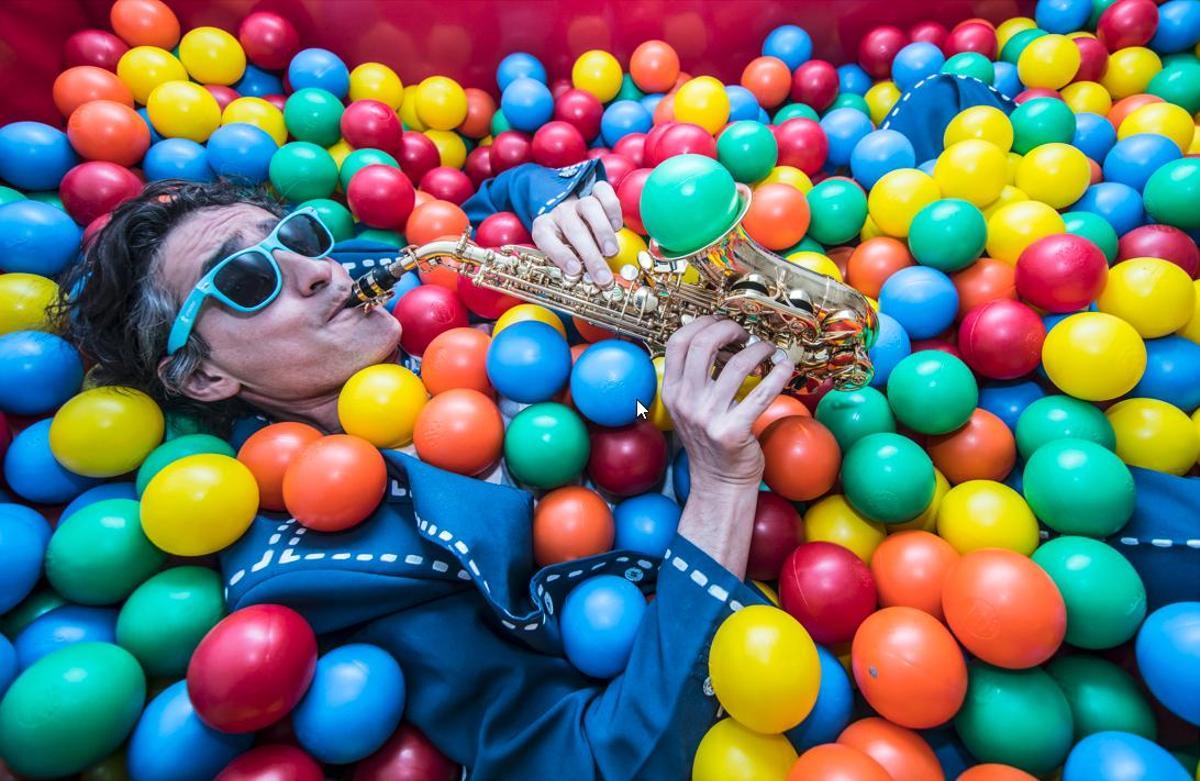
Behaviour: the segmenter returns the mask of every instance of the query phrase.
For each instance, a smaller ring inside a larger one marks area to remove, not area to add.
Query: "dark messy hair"
[[[159,362],[165,357],[168,335],[182,302],[166,288],[155,260],[167,234],[189,215],[201,209],[249,203],[281,216],[282,205],[260,188],[250,188],[225,181],[202,183],[180,180],[161,180],[150,183],[139,196],[123,203],[112,212],[110,221],[85,246],[83,259],[68,270],[61,279],[59,298],[51,313],[62,333],[86,356],[97,362],[92,375],[98,384],[128,386],[145,392],[166,409],[191,415],[215,433],[226,433],[234,418],[247,410],[237,399],[219,403],[200,403],[182,394],[183,385],[211,351],[196,330],[160,371]]]

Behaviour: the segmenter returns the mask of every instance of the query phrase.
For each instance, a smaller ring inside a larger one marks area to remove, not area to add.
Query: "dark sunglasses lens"
[[[235,257],[223,266],[214,278],[214,284],[217,290],[242,307],[253,308],[262,305],[274,291],[278,281],[274,265],[260,252],[247,252]]]
[[[293,252],[311,258],[319,257],[331,249],[331,241],[328,231],[313,216],[306,214],[293,214],[282,221],[277,234],[280,243]]]

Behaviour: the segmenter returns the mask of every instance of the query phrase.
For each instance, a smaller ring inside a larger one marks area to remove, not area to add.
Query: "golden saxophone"
[[[684,256],[666,256],[654,242],[638,259],[638,266],[628,265],[621,270],[617,283],[606,290],[592,283],[587,275],[567,275],[542,252],[523,246],[480,247],[465,236],[403,248],[394,262],[376,267],[356,281],[346,307],[378,305],[386,301],[393,286],[407,271],[448,267],[483,287],[575,316],[620,335],[640,340],[661,355],[670,336],[685,323],[705,314],[724,314],[744,326],[753,341],[764,340],[777,345],[793,362],[795,370],[785,391],[795,394],[810,393],[828,383],[843,391],[867,385],[874,373],[867,353],[878,333],[878,317],[866,298],[853,288],[785,260],[762,247],[746,233],[741,223],[749,203],[749,189],[739,184],[743,209],[729,231],[707,246]],[[769,358],[758,371],[768,371],[773,362]]]

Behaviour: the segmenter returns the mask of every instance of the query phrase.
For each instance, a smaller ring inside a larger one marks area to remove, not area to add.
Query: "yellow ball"
[[[1062,35],[1048,34],[1031,41],[1022,51],[1018,59],[1018,76],[1024,85],[1031,88],[1039,87],[1056,90],[1070,83],[1081,65],[1081,52],[1072,40]]]
[[[996,28],[997,44],[997,51],[1000,51],[1013,36],[1020,32],[1037,28],[1036,20],[1028,17],[1013,17],[1004,21]]]
[[[197,27],[186,33],[179,42],[179,59],[193,80],[203,84],[231,85],[241,79],[246,69],[246,56],[237,38],[224,30],[214,27]]]
[[[902,93],[893,81],[888,80],[878,82],[868,89],[863,98],[867,104],[871,120],[874,125],[879,125],[899,100]]]
[[[989,480],[969,480],[951,488],[943,498],[937,513],[937,533],[961,554],[984,548],[1003,548],[1028,556],[1037,548],[1039,541],[1038,525],[1034,514],[1020,494],[1005,484]]]
[[[438,151],[441,165],[461,169],[465,163],[467,152],[465,142],[454,130],[444,130],[430,129],[423,132],[434,144]]]
[[[875,550],[886,536],[885,525],[870,521],[853,509],[842,494],[834,494],[825,497],[809,507],[804,516],[805,526],[805,541],[810,542],[821,541],[834,543],[848,548],[868,565]]]
[[[619,277],[622,268],[627,265],[631,265],[638,269],[638,254],[647,251],[648,247],[647,242],[630,229],[623,227],[616,232],[618,250],[614,256],[605,259],[612,273]]]
[[[167,465],[150,480],[141,498],[141,524],[146,535],[155,546],[168,553],[180,556],[201,556],[215,553],[231,545],[248,529],[258,509],[259,490],[253,474],[237,459],[222,454],[199,454],[182,458]]]
[[[750,581],[757,587],[770,602],[777,607],[780,607],[780,602],[777,592],[766,583],[756,580]]]
[[[1177,332],[1177,334],[1195,343],[1200,344],[1200,280],[1194,280],[1193,287],[1195,292],[1192,312],[1188,320]],[[4,278],[0,276],[0,281]]]
[[[129,49],[119,60],[117,66],[117,77],[128,86],[137,102],[142,104],[146,103],[151,92],[161,84],[172,81],[188,81],[188,74],[182,63],[171,53],[158,47],[148,46],[139,46]]]
[[[1200,457],[1200,436],[1194,423],[1184,411],[1164,401],[1147,398],[1132,398],[1116,403],[1105,412],[1116,434],[1116,454],[1128,465],[1179,475],[1187,473]]]
[[[716,134],[728,121],[730,109],[730,101],[724,86],[719,80],[710,76],[701,76],[690,80],[681,86],[674,96],[674,113],[677,121],[699,125],[711,134]]]
[[[886,235],[869,215],[864,222],[860,235],[862,241]]]
[[[379,448],[401,448],[411,443],[417,417],[428,401],[429,396],[420,378],[407,368],[394,364],[378,364],[359,370],[344,385],[339,395],[337,409],[340,423],[347,434],[359,436]]]
[[[665,355],[655,356],[652,360],[656,373],[656,392],[654,400],[647,414],[648,419],[653,423],[658,430],[666,432],[673,430],[674,426],[672,419],[662,400],[662,385],[665,367]]]
[[[790,166],[775,166],[765,178],[755,184],[755,189],[768,184],[781,183],[788,184],[806,194],[814,187],[808,175],[800,169]]]
[[[162,442],[165,424],[162,410],[148,395],[135,389],[115,386],[106,386],[86,390],[69,399],[55,414],[49,432],[50,449],[57,461],[68,470],[83,476],[106,478],[124,474],[137,468],[151,451]]]
[[[339,139],[336,143],[329,147],[327,151],[334,160],[340,171],[342,165],[344,161],[355,149],[343,139]]]
[[[282,112],[272,104],[262,98],[254,97],[243,97],[231,101],[225,108],[221,116],[221,126],[236,123],[249,124],[259,128],[271,136],[277,145],[281,146],[287,143],[288,133]]]
[[[1062,209],[1077,201],[1084,193],[1090,183],[1090,168],[1087,157],[1076,147],[1063,143],[1047,143],[1030,150],[1018,163],[1015,185],[1032,199],[1046,204],[1057,209]]]
[[[172,81],[160,85],[154,89],[147,100],[147,110],[151,123],[159,133],[168,138],[183,138],[203,143],[221,123],[221,110],[214,96],[201,85],[186,81]]]
[[[1106,116],[1112,106],[1112,99],[1106,88],[1097,82],[1081,81],[1066,86],[1060,92],[1064,101],[1076,113],[1088,112]]]
[[[1028,195],[1016,187],[1010,184],[1005,186],[1001,191],[1000,196],[990,204],[982,209],[981,211],[985,219],[989,221],[998,210],[1010,204],[1029,200]]]
[[[1007,183],[1007,171],[1008,165],[1006,152],[998,146],[983,140],[971,139],[952,144],[940,154],[934,165],[933,177],[944,198],[961,198],[981,208],[994,201]]]
[[[1024,159],[1022,155],[1009,151],[1006,156],[1006,186],[1015,185],[1017,173],[1021,162]]]
[[[398,112],[405,129],[423,132],[428,129],[417,114],[416,103],[418,91],[418,85],[410,85],[404,88],[402,104]]]
[[[708,662],[710,680],[717,699],[729,714],[743,725],[757,732],[769,734],[780,733],[795,727],[812,711],[820,685],[820,663],[813,640],[803,626],[789,614],[777,608],[764,605],[751,605],[726,617],[713,636]]]
[[[931,532],[936,532],[937,513],[943,499],[950,488],[949,483],[941,471],[935,468],[935,491],[932,499],[924,511],[911,521],[900,524],[889,524],[886,531],[890,534],[901,531],[916,530]]]
[[[1145,92],[1151,79],[1162,69],[1162,62],[1156,53],[1146,47],[1128,47],[1109,54],[1107,66],[1100,82],[1116,100]]]
[[[467,101],[465,90],[454,80],[441,76],[433,76],[425,79],[418,86],[415,99],[415,110],[422,123],[430,129],[442,131],[450,131],[462,124],[467,115]]]
[[[1145,370],[1147,359],[1145,344],[1132,325],[1117,317],[1101,312],[1085,312],[1072,315],[1062,320],[1050,330],[1043,344],[1042,355],[1043,366],[1050,380],[1067,394],[1087,401],[1103,401],[1119,397],[1130,391],[1141,378]]]
[[[995,211],[988,220],[986,249],[989,256],[1015,264],[1022,251],[1031,243],[1046,236],[1065,232],[1065,222],[1057,211],[1045,203],[1031,200],[1018,200]]]
[[[942,196],[939,186],[932,177],[914,168],[904,168],[890,171],[877,181],[868,196],[868,211],[878,228],[888,235],[901,238],[907,237],[911,223],[917,212]]]
[[[1130,113],[1121,123],[1116,134],[1119,140],[1135,134],[1150,133],[1165,136],[1177,145],[1185,153],[1191,146],[1196,126],[1187,110],[1175,104],[1167,102],[1158,102],[1142,106]]]
[[[567,335],[565,327],[561,319],[548,308],[535,304],[526,303],[514,306],[505,311],[497,320],[492,331],[493,338],[504,329],[514,323],[532,320],[545,323],[553,327],[561,333],[565,339]]]
[[[810,251],[799,251],[785,256],[788,261],[802,267],[831,278],[839,282],[843,282],[843,277],[840,270],[831,258],[821,253]]]
[[[1107,285],[1097,301],[1099,310],[1116,316],[1132,325],[1140,336],[1148,339],[1167,335],[1185,326],[1193,315],[1196,305],[1196,289],[1187,273],[1181,267],[1167,260],[1144,257],[1128,259],[1118,263],[1109,270]]]
[[[1196,126],[1194,130],[1191,142],[1186,154],[1191,155],[1200,155],[1200,126]]]
[[[611,53],[601,50],[588,50],[578,57],[572,68],[572,80],[573,86],[593,94],[603,103],[608,103],[619,93],[622,83],[622,70],[618,61]]]
[[[986,141],[1007,152],[1011,149],[1014,137],[1013,127],[1007,115],[1001,110],[991,106],[974,106],[959,112],[947,125],[943,135],[944,146],[948,147],[959,142],[974,139]]]
[[[1200,408],[1198,408],[1193,413],[1191,417],[1192,422],[1193,422],[1197,437],[1200,438]],[[779,603],[777,597],[774,601],[777,606]],[[1200,461],[1200,454],[1198,454],[1198,461]]]
[[[693,759],[691,781],[784,781],[798,757],[791,743],[783,735],[765,735],[752,731],[731,718],[725,718],[713,725],[700,741]]]
[[[370,99],[384,103],[394,110],[402,105],[404,94],[404,88],[400,77],[389,66],[375,62],[368,62],[355,67],[350,74],[349,97],[351,101]]]
[[[0,335],[26,330],[53,331],[47,317],[46,309],[58,298],[58,286],[52,279],[35,274],[15,272],[0,275]]]

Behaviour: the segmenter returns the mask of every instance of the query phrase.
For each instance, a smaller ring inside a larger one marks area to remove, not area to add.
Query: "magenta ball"
[[[620,154],[610,153],[600,154],[600,159],[605,171],[607,179],[614,189],[618,187],[622,179],[638,167],[630,159]]]
[[[765,581],[777,580],[784,562],[794,549],[804,542],[803,525],[799,514],[793,504],[778,494],[770,491],[758,491],[756,509],[747,565],[747,576],[753,579]]]
[[[1034,371],[1040,362],[1042,345],[1046,334],[1044,324],[1036,312],[1025,304],[1009,299],[998,299],[975,307],[964,318],[959,328],[957,346],[962,358],[974,371],[988,378],[1004,380],[1017,378]]]
[[[938,22],[929,20],[914,23],[909,30],[909,36],[913,42],[929,42],[941,48],[944,44],[948,35],[948,31],[945,26]]]
[[[807,118],[796,117],[772,127],[778,147],[778,165],[798,168],[810,176],[817,174],[825,163],[828,156],[829,143],[824,131],[818,123]]]
[[[614,428],[592,426],[589,431],[590,451],[586,471],[597,488],[619,497],[628,497],[647,492],[661,480],[667,466],[668,450],[665,436],[648,420],[640,420],[630,425]]]
[[[813,59],[802,64],[794,70],[791,94],[791,99],[795,102],[805,103],[820,113],[830,106],[838,94],[839,80],[836,68],[827,61]]]
[[[300,749],[290,745],[278,744],[266,744],[253,749],[237,757],[216,777],[215,781],[322,781],[325,777],[320,764],[316,760]]]
[[[491,151],[490,146],[479,146],[468,153],[464,166],[464,171],[475,187],[479,187],[482,183],[494,175],[491,166]]]
[[[532,244],[531,236],[515,213],[505,211],[493,214],[484,219],[479,225],[475,234],[475,241],[483,247],[497,247],[507,244]]]
[[[114,163],[102,161],[89,161],[76,166],[67,172],[60,183],[59,193],[66,211],[81,225],[87,225],[97,218],[111,211],[119,204],[140,194],[144,183],[129,169]]]
[[[454,291],[437,284],[423,284],[408,291],[397,301],[393,313],[402,325],[401,347],[409,354],[421,356],[432,340],[442,333],[453,328],[464,327],[470,324],[467,309]]]
[[[531,144],[532,160],[539,165],[552,168],[559,168],[583,161],[588,155],[587,142],[577,127],[565,121],[553,120],[540,127],[534,134]]]
[[[381,101],[366,99],[355,101],[345,108],[340,123],[343,138],[355,149],[374,148],[393,154],[399,151],[403,132],[400,120],[396,113]]]
[[[402,133],[399,153],[397,157],[402,169],[411,181],[419,181],[425,173],[441,164],[440,155],[432,140],[422,133],[409,130]]]
[[[460,205],[474,194],[475,187],[468,175],[462,170],[446,166],[439,166],[427,172],[420,180],[419,189],[432,195],[437,199],[451,202]]]
[[[836,644],[850,641],[858,627],[876,608],[876,587],[870,570],[858,556],[843,546],[827,542],[810,542],[799,546],[785,560],[779,576],[779,594],[782,607],[802,624],[816,642],[822,644]]]
[[[238,37],[248,60],[258,67],[269,70],[282,70],[287,67],[292,57],[300,48],[300,36],[297,30],[287,18],[275,13],[264,11],[256,11],[243,18],[238,31]]]
[[[645,154],[645,149],[648,133],[629,133],[621,138],[612,148],[612,153],[625,157],[633,163],[635,169],[644,166]]]
[[[1159,16],[1157,4],[1151,0],[1119,0],[1106,8],[1098,20],[1096,31],[1098,40],[1106,46],[1110,52],[1129,47],[1145,46],[1153,37],[1158,27]]]
[[[662,133],[654,147],[654,166],[671,157],[686,154],[697,154],[716,159],[716,140],[703,128],[692,123],[674,122]]]
[[[1052,313],[1074,312],[1087,307],[1104,289],[1107,279],[1108,266],[1103,252],[1091,241],[1079,236],[1064,233],[1044,237],[1032,243],[1021,253],[1016,264],[1015,281],[1018,294],[1033,305]]]
[[[1195,279],[1200,271],[1200,251],[1191,237],[1176,227],[1158,224],[1151,224],[1134,228],[1119,239],[1117,261],[1141,257],[1161,258],[1179,266]]]
[[[967,20],[955,26],[950,32],[942,45],[944,54],[948,57],[964,52],[974,52],[979,53],[990,59],[995,58],[997,46],[997,38],[995,30],[987,23],[977,20]]]
[[[882,25],[872,29],[860,40],[858,48],[858,62],[873,79],[885,79],[890,77],[892,63],[898,51],[910,42],[909,37],[897,27],[889,25]]]
[[[555,99],[553,119],[567,123],[575,127],[588,143],[599,135],[604,107],[596,96],[582,89],[571,88],[566,90]]]
[[[64,65],[68,68],[83,65],[95,66],[115,72],[118,61],[125,52],[129,50],[129,46],[121,39],[112,33],[97,29],[85,29],[72,34],[64,45]]]
[[[383,164],[366,165],[352,176],[347,187],[347,202],[357,220],[375,228],[403,230],[409,216],[414,209],[415,193],[412,184],[402,170]]]
[[[532,157],[530,137],[520,131],[510,130],[496,135],[490,147],[491,153],[491,166],[494,174],[499,174],[505,171],[531,161]]]

